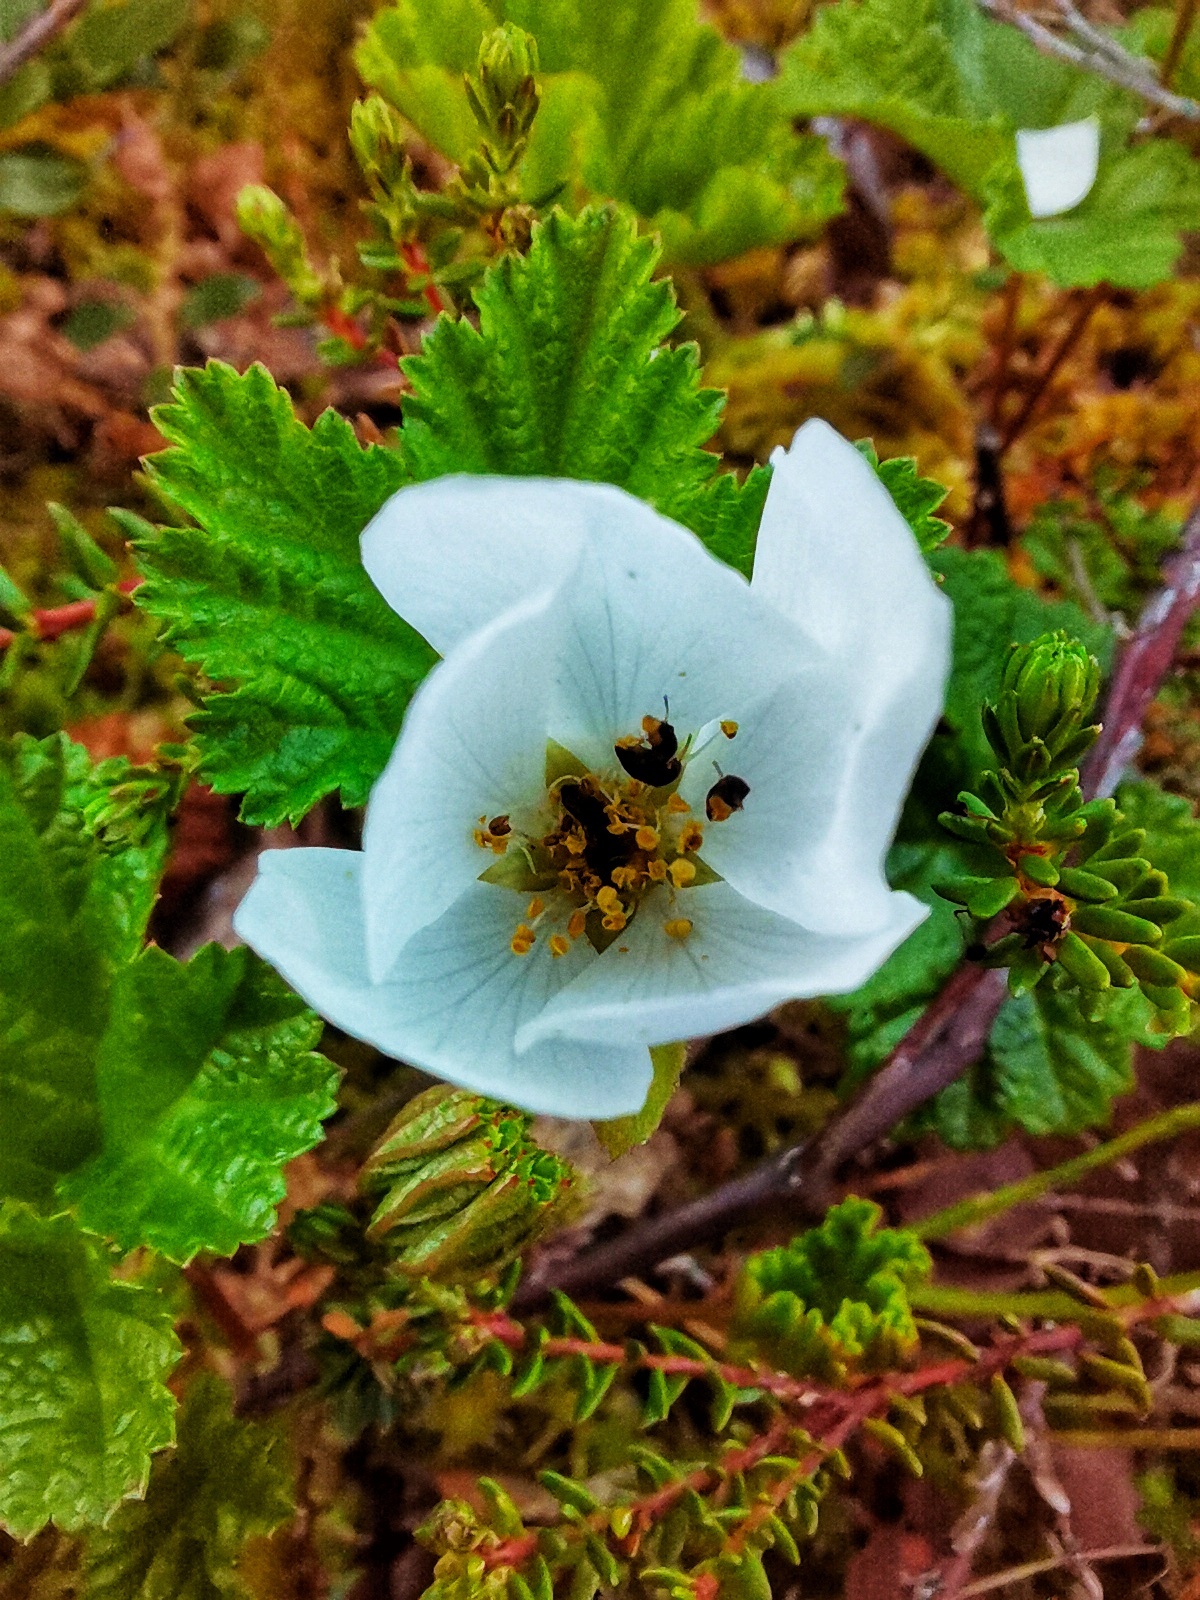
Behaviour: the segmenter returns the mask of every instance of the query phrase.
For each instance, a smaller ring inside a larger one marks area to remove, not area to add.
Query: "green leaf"
[[[617,484],[728,551],[751,548],[767,483],[762,472],[743,488],[701,447],[714,433],[724,401],[719,391],[701,389],[696,349],[663,346],[680,317],[669,283],[651,281],[658,251],[616,208],[595,208],[572,219],[558,211],[536,229],[528,257],[503,259],[476,293],[481,326],[442,318],[417,357],[403,363],[414,393],[406,404],[400,449],[413,479],[460,472],[562,476]]]
[[[86,752],[60,735],[40,744],[24,736],[0,746],[0,911],[6,934],[0,942],[0,1194],[44,1204],[51,1202],[56,1178],[92,1154],[98,1135],[94,1059],[108,1020],[109,986],[113,966],[139,946],[154,897],[166,841],[161,828],[145,847],[106,857],[85,829],[84,806],[96,793]]]
[[[85,1224],[129,1248],[147,1243],[182,1261],[203,1247],[227,1252],[268,1232],[283,1189],[281,1165],[317,1142],[337,1076],[327,1061],[308,1052],[320,1031],[316,1017],[250,952],[207,948],[184,967],[156,948],[139,953],[165,852],[166,830],[160,815],[142,842],[107,851],[87,828],[87,816],[105,795],[105,769],[120,783],[123,762],[92,769],[83,749],[58,735],[41,743],[22,737],[0,747],[0,911],[7,933],[0,945],[0,1194],[48,1209],[64,1195],[79,1203]]]
[[[77,74],[91,92],[108,86],[126,76],[141,60],[167,47],[187,23],[192,11],[191,0],[119,0],[115,3],[90,6],[67,38],[60,75]]]
[[[1200,225],[1200,177],[1187,150],[1170,139],[1151,139],[1132,147],[1128,142],[1142,109],[1136,97],[1085,71],[1043,54],[1015,28],[987,19],[972,0],[842,0],[822,8],[812,29],[789,50],[782,65],[780,92],[789,109],[800,115],[851,115],[887,128],[917,148],[987,209],[985,223],[995,246],[1018,270],[1043,271],[1061,285],[1088,285],[1104,280],[1126,287],[1147,287],[1168,277],[1182,247],[1181,234]],[[1016,157],[1015,130],[1047,127],[1097,115],[1102,125],[1101,163],[1095,187],[1080,205],[1062,216],[1031,218]]]
[[[736,1349],[767,1359],[796,1374],[841,1379],[850,1360],[883,1366],[894,1363],[915,1346],[918,1337],[907,1297],[907,1287],[930,1276],[930,1255],[911,1232],[878,1228],[883,1213],[875,1203],[852,1196],[829,1210],[823,1222],[783,1246],[749,1256],[736,1286],[733,1331]]]
[[[214,274],[201,281],[187,295],[180,309],[180,320],[184,326],[196,328],[236,315],[261,296],[261,286],[257,280],[244,274]]]
[[[323,795],[339,790],[346,805],[361,805],[391,752],[409,696],[436,658],[425,642],[386,605],[362,568],[357,541],[366,523],[405,478],[398,455],[377,447],[362,450],[345,420],[327,411],[310,431],[295,417],[290,400],[261,366],[242,374],[212,362],[205,370],[181,373],[174,402],[156,410],[156,423],[174,447],[149,462],[156,485],[199,526],[163,529],[138,545],[146,581],[138,591],[137,603],[166,623],[168,638],[212,679],[234,686],[210,696],[196,722],[205,773],[221,793],[245,791],[242,818],[266,825],[301,818]]]
[[[984,176],[1008,146],[1004,122],[971,92],[972,84],[962,58],[969,59],[980,30],[967,26],[947,26],[947,21],[967,22],[963,6],[932,0],[846,0],[819,9],[813,27],[789,49],[781,63],[781,97],[793,114],[855,116],[887,128],[918,149],[972,195],[980,195]]]
[[[1118,146],[1103,156],[1095,184],[1082,203],[1060,216],[1031,220],[1019,169],[1005,165],[988,179],[985,224],[996,247],[1017,271],[1042,273],[1059,285],[1088,287],[1103,282],[1130,288],[1149,288],[1170,278],[1183,250],[1184,235],[1200,227],[1200,168],[1188,149],[1168,138],[1155,138],[1134,146]]]
[[[1035,1135],[1076,1133],[1107,1122],[1113,1098],[1133,1086],[1131,1035],[1137,1024],[1127,1030],[1118,1020],[1136,1008],[1138,997],[1117,996],[1106,1020],[1096,1022],[1083,1019],[1076,996],[1042,983],[1033,991],[1005,1003],[990,1034],[988,1051],[993,1074],[993,1089],[999,1108],[1016,1124]]]
[[[652,1048],[650,1052],[653,1070],[653,1076],[645,1104],[637,1114],[592,1124],[609,1157],[614,1160],[636,1146],[645,1143],[657,1129],[678,1083],[685,1062],[686,1046],[682,1042]]]
[[[1167,874],[1172,893],[1200,903],[1200,824],[1189,801],[1177,795],[1169,794],[1149,780],[1128,780],[1119,787],[1115,799],[1128,827],[1145,830],[1146,840],[1140,851],[1154,866]],[[1178,924],[1171,924],[1171,932],[1177,932]]]
[[[128,1249],[147,1244],[176,1262],[186,1262],[202,1248],[230,1255],[240,1243],[266,1235],[285,1191],[281,1166],[319,1141],[322,1121],[334,1109],[337,1072],[326,1059],[309,1051],[320,1035],[321,1023],[270,969],[243,947],[231,952],[210,944],[185,966],[153,947],[122,971],[114,988],[112,1021],[101,1043],[96,1067],[102,1145],[96,1156],[59,1186],[64,1197],[77,1205],[83,1225]]]
[[[80,197],[87,182],[88,170],[84,164],[60,153],[48,144],[32,143],[0,153],[0,212],[8,211],[19,216],[36,217],[56,215],[70,208]]]
[[[202,1375],[190,1386],[179,1417],[177,1449],[156,1460],[144,1501],[121,1505],[106,1527],[89,1535],[84,1558],[88,1600],[241,1600],[250,1593],[236,1569],[245,1543],[251,1536],[268,1534],[292,1517],[290,1474],[284,1442],[274,1429],[233,1417],[228,1387],[211,1375]]]
[[[377,14],[357,53],[364,80],[391,100],[426,139],[460,165],[478,147],[479,133],[464,91],[463,74],[473,68],[482,36],[500,22],[513,22],[537,37],[542,101],[520,172],[523,194],[530,199],[562,189],[625,201],[661,233],[668,261],[700,266],[815,233],[841,206],[842,176],[820,139],[796,134],[774,84],[745,81],[738,52],[698,19],[694,0],[612,0],[600,9],[584,0],[402,0]]]
[[[916,459],[912,457],[893,457],[881,462],[870,440],[857,442],[856,447],[869,461],[912,530],[923,553],[927,555],[943,543],[951,531],[950,523],[934,515],[949,492],[943,485],[920,475]]]
[[[171,1308],[160,1291],[111,1278],[108,1250],[84,1236],[68,1217],[40,1218],[18,1203],[0,1207],[0,1449],[6,1468],[0,1478],[0,1518],[16,1537],[29,1537],[51,1518],[66,1531],[103,1519],[119,1499],[142,1490],[149,1470],[151,1452],[171,1442],[175,1401],[162,1380],[179,1355]]]

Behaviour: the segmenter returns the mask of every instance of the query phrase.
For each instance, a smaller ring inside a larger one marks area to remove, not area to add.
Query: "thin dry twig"
[[[0,50],[0,86],[9,81],[21,67],[38,54],[84,10],[89,0],[53,0],[46,10],[33,17],[14,39]]]
[[[1069,0],[1053,0],[1055,9],[1073,38],[1065,38],[1017,7],[1011,0],[976,0],[979,6],[991,19],[1016,27],[1042,52],[1102,78],[1134,93],[1160,110],[1189,121],[1200,122],[1200,102],[1173,92],[1158,79],[1151,63],[1126,51],[1113,39],[1092,26]]]
[[[730,1227],[784,1203],[792,1216],[817,1217],[827,1204],[836,1174],[846,1161],[891,1131],[901,1120],[957,1079],[979,1056],[1008,990],[1004,971],[962,964],[883,1066],[857,1095],[810,1140],[787,1148],[765,1162],[685,1206],[645,1222],[597,1248],[541,1274],[535,1268],[520,1284],[514,1306],[526,1311],[542,1303],[554,1287],[572,1294],[593,1293],[728,1231]],[[1145,712],[1171,666],[1186,622],[1200,603],[1200,510],[1198,506],[1186,524],[1181,549],[1165,564],[1163,587],[1149,600],[1136,629],[1123,648],[1109,691],[1102,732],[1082,773],[1082,786],[1088,798],[1110,794],[1137,748]]]

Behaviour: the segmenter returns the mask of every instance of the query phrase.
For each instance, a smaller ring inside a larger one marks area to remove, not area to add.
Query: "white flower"
[[[1082,120],[1043,129],[1023,129],[1016,132],[1017,156],[1031,215],[1037,219],[1068,212],[1082,202],[1094,185],[1099,165],[1101,129],[1098,118],[1091,116]]]
[[[638,1111],[650,1083],[649,1046],[737,1026],[786,999],[850,990],[865,980],[926,914],[916,899],[888,888],[882,865],[915,764],[939,713],[948,658],[951,609],[930,578],[910,530],[864,458],[822,422],[810,422],[775,460],[751,584],[712,557],[691,533],[613,486],[562,480],[454,476],[399,490],[363,534],[364,565],[386,599],[444,655],[413,700],[389,764],[371,795],[362,851],[298,848],[265,853],[234,927],[324,1015],[346,1031],[440,1077],[534,1110],[601,1119]]]

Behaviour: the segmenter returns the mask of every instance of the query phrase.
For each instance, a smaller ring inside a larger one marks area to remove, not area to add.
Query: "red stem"
[[[50,641],[73,629],[86,626],[96,619],[98,599],[92,598],[45,609],[31,611],[28,628],[21,630],[12,630],[0,627],[0,650],[6,649],[18,635],[18,631],[30,633],[37,641]],[[123,580],[116,586],[119,593],[128,596],[141,584],[140,577]]]
[[[408,268],[417,276],[431,278],[432,269],[423,247],[416,241],[401,246],[401,254]],[[436,315],[447,309],[445,304],[435,284],[429,281],[423,291],[423,295],[432,312]]]

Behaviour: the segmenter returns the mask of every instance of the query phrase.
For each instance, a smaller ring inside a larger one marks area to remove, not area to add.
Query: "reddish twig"
[[[0,50],[0,85],[7,83],[17,71],[42,50],[78,16],[89,0],[53,0],[46,10],[33,17],[14,39]]]
[[[1181,547],[1164,565],[1164,584],[1144,611],[1137,630],[1123,650],[1109,689],[1103,731],[1083,768],[1083,786],[1089,797],[1110,795],[1139,747],[1144,717],[1171,667],[1183,631],[1200,601],[1200,507],[1196,508],[1185,525]]]
[[[7,649],[22,631],[41,642],[54,640],[69,631],[89,625],[97,618],[97,599],[91,598],[52,608],[34,610],[29,615],[29,624],[24,630],[12,630],[0,627],[0,651]],[[140,577],[120,581],[116,588],[123,595],[129,596],[142,583]]]
[[[421,278],[432,279],[432,269],[424,250],[420,243],[412,242],[401,246],[401,254],[410,271]],[[432,312],[436,315],[447,309],[435,283],[428,281],[422,293]]]
[[[525,1311],[541,1303],[553,1287],[573,1294],[592,1293],[653,1267],[673,1255],[724,1234],[732,1226],[783,1204],[791,1216],[817,1217],[828,1202],[832,1181],[845,1161],[865,1149],[961,1075],[978,1058],[1007,992],[1003,971],[962,964],[885,1063],[857,1095],[810,1140],[788,1148],[739,1177],[692,1202],[649,1221],[543,1275],[534,1270],[521,1283],[513,1307]],[[1164,585],[1150,600],[1122,652],[1112,680],[1101,734],[1081,775],[1087,797],[1111,793],[1136,746],[1144,713],[1170,667],[1186,621],[1200,603],[1200,511],[1198,507],[1187,522],[1182,548],[1164,565]]]

